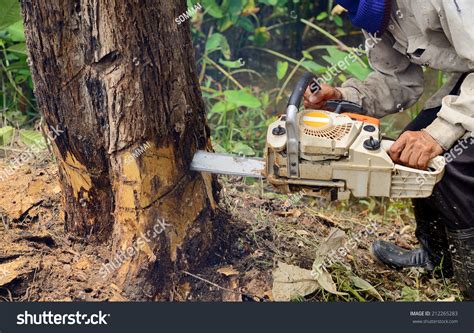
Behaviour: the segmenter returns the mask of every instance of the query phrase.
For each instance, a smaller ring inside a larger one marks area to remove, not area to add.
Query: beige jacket
[[[365,81],[351,79],[345,82],[340,89],[345,99],[361,104],[373,116],[380,117],[406,109],[416,103],[423,93],[424,80],[422,65],[454,74],[448,83],[428,101],[425,108],[443,105],[437,119],[425,129],[446,151],[461,137],[471,135],[474,130],[474,0],[393,0],[395,5],[392,11],[388,32],[378,38],[372,38],[370,45],[376,44],[371,48],[367,47],[369,61],[374,71]],[[463,73],[470,73],[463,82],[459,96],[447,96]]]

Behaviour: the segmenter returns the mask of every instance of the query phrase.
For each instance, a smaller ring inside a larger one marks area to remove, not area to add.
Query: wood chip
[[[225,276],[234,276],[239,274],[240,273],[231,266],[225,266],[227,267],[223,267],[217,270],[217,272]]]

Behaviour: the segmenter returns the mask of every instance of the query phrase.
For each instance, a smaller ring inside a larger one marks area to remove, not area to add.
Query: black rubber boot
[[[415,199],[413,201],[415,218],[416,218],[416,227],[415,234],[421,245],[421,247],[427,254],[434,268],[439,268],[442,270],[437,272],[448,278],[453,276],[453,271],[451,257],[449,251],[449,245],[446,230],[446,220],[436,212],[436,211],[431,205],[431,200],[429,201],[425,199]]]
[[[419,267],[432,271],[439,267],[442,271],[436,270],[436,274],[441,273],[445,277],[453,277],[453,272],[446,230],[446,223],[443,219],[431,205],[431,201],[424,199],[413,199],[414,212],[417,223],[415,234],[421,244],[420,248],[410,251],[399,247],[394,244],[382,241],[375,241],[372,248],[373,255],[381,262],[390,267],[398,269],[409,267]]]
[[[380,240],[378,240],[373,243],[372,250],[374,256],[382,263],[392,268],[397,269],[412,267],[418,267],[428,269],[426,270],[432,271],[435,267],[431,261],[428,252],[422,248],[415,249],[410,251],[402,248],[394,244]]]
[[[474,228],[462,230],[448,230],[447,234],[450,246],[450,250],[453,264],[454,274],[459,287],[465,299],[472,301],[474,300]]]

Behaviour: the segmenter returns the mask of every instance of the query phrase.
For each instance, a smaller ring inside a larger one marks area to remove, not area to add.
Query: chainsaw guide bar
[[[219,174],[237,176],[259,178],[264,178],[263,172],[265,168],[265,160],[258,158],[250,158],[227,154],[214,153],[203,151],[198,151],[194,156],[191,166],[191,170],[195,171],[204,172],[215,173]]]

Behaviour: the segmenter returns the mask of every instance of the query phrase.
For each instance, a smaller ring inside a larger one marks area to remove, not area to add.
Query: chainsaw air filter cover
[[[348,116],[320,110],[309,110],[298,114],[299,133],[300,143],[300,153],[302,158],[309,160],[317,160],[337,158],[341,156],[348,156],[349,149],[360,131],[362,123],[355,122]]]

